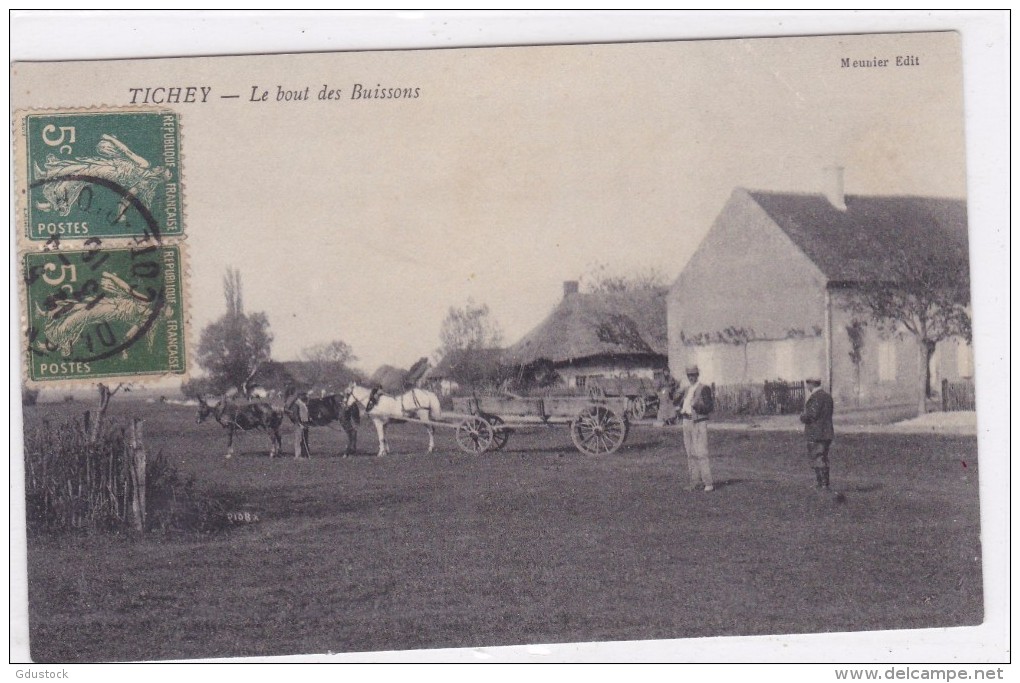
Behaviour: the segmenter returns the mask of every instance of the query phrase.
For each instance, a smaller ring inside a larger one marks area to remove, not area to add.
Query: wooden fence
[[[803,383],[778,380],[754,384],[720,385],[712,385],[716,413],[723,415],[765,415],[798,414],[803,410],[805,398],[805,389]]]
[[[942,379],[941,388],[942,411],[968,411],[975,410],[975,390],[973,382],[964,380],[955,382],[951,382],[947,379]]]
[[[92,434],[91,421],[87,415],[81,420],[74,420],[58,426],[45,422],[38,428],[26,434],[26,499],[29,526],[70,530],[107,530],[127,527],[141,532],[145,526],[146,459],[141,420],[135,420],[126,428],[109,430],[97,435]]]

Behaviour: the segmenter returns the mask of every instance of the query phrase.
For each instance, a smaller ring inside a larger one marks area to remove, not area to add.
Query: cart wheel
[[[481,454],[492,446],[494,433],[492,428],[486,420],[476,416],[464,420],[457,426],[455,436],[458,447],[464,452],[470,454]]]
[[[508,442],[512,430],[504,425],[504,421],[500,418],[496,416],[489,416],[488,421],[493,429],[493,442],[490,448],[491,451],[499,451],[503,449]]]
[[[644,396],[636,396],[629,401],[629,414],[632,419],[642,419],[648,411],[648,404]]]
[[[590,455],[610,454],[616,451],[625,441],[628,430],[628,423],[613,411],[603,406],[592,406],[584,409],[570,425],[571,437],[576,448],[583,453]]]

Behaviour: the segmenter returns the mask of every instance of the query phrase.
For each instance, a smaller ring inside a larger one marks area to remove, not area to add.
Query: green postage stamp
[[[22,264],[26,297],[28,378],[33,381],[78,380],[118,376],[161,375],[182,375],[186,374],[185,317],[183,297],[183,265],[180,247],[151,244],[135,247],[104,248],[95,240],[88,249],[79,251],[42,251],[23,255]]]
[[[121,237],[160,239],[183,235],[183,217],[180,187],[180,132],[178,115],[171,111],[124,111],[30,112],[19,121],[25,155],[19,162],[27,165],[27,184],[20,191],[28,193],[23,206],[25,235],[29,240],[41,242]]]

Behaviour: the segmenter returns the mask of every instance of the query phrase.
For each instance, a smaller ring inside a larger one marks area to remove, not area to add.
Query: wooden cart
[[[505,447],[514,429],[525,427],[547,425],[567,425],[573,442],[580,452],[590,455],[610,454],[618,450],[626,439],[629,430],[628,413],[628,399],[624,397],[593,398],[585,396],[539,397],[497,396],[493,397],[475,397],[454,399],[454,412],[460,414],[460,420],[456,425],[456,440],[459,448],[465,452],[479,454],[488,451],[498,451]]]

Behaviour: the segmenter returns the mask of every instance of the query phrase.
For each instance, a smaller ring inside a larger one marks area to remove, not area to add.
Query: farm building
[[[328,361],[269,361],[260,368],[253,383],[272,395],[281,395],[290,387],[315,394],[322,393],[336,393],[343,390],[352,380],[361,378],[357,372],[340,363]]]
[[[894,335],[879,330],[859,309],[854,313],[850,304],[863,285],[895,282],[902,264],[950,263],[968,273],[966,201],[931,197],[842,195],[842,177],[837,171],[832,188],[827,194],[798,194],[735,189],[703,241],[670,290],[668,307],[670,363],[675,373],[691,362],[699,364],[703,380],[720,385],[737,385],[779,380],[799,382],[812,375],[821,378],[840,406],[863,408],[918,405],[924,363],[918,339],[909,333]],[[930,362],[931,386],[937,390],[941,381],[973,377],[971,347],[960,338],[939,343]]]
[[[609,377],[637,377],[650,379],[667,366],[666,288],[602,293],[579,293],[577,282],[565,282],[563,299],[545,320],[506,351],[504,358],[506,364],[526,368],[547,364],[569,388],[583,388],[589,379]]]
[[[498,348],[468,348],[451,350],[436,365],[425,373],[422,382],[434,387],[443,395],[448,395],[462,387],[478,386],[487,382],[498,380],[502,373],[502,358],[505,350]]]

